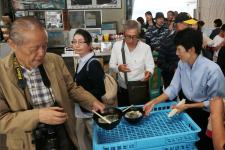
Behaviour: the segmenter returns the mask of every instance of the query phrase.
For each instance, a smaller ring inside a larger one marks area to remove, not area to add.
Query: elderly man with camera
[[[0,134],[6,134],[7,138],[6,143],[8,149],[29,150],[65,150],[72,150],[76,149],[77,141],[75,134],[75,125],[71,100],[78,103],[85,108],[89,110],[99,110],[103,111],[104,105],[88,92],[83,89],[82,87],[76,86],[62,58],[54,54],[46,53],[48,39],[46,30],[38,20],[32,17],[22,17],[15,21],[10,28],[8,44],[13,52],[0,61],[0,67]]]

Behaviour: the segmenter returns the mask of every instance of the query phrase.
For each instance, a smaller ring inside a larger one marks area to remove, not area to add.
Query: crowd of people
[[[71,76],[63,60],[60,56],[53,54],[47,52],[48,38],[46,30],[40,22],[35,17],[21,17],[13,22],[9,29],[7,42],[12,51],[11,53],[0,61],[0,134],[8,135],[6,145],[8,149],[41,150],[47,150],[49,147],[57,149],[76,150],[76,149],[87,150],[92,150],[92,143],[93,111],[104,111],[105,105],[102,99],[106,93],[104,80],[105,76],[104,70],[100,62],[97,60],[92,48],[92,38],[89,32],[83,29],[77,29],[71,42],[71,46],[80,57],[77,65],[74,77]],[[178,13],[174,11],[167,11],[167,19],[162,12],[158,12],[154,19],[151,11],[145,12],[146,22],[140,17],[136,20],[127,20],[123,27],[123,40],[115,42],[113,46],[109,63],[109,71],[117,74],[118,87],[117,98],[118,106],[128,106],[133,104],[134,94],[143,94],[145,90],[149,91],[149,79],[154,75],[154,69],[156,65],[161,69],[164,89],[161,95],[153,99],[147,96],[143,99],[139,99],[140,104],[144,104],[143,109],[146,115],[150,115],[155,105],[164,101],[185,98],[187,103],[177,106],[172,107],[178,109],[178,113],[185,112],[198,124],[202,131],[199,134],[200,140],[195,144],[199,150],[220,150],[224,149],[225,143],[225,131],[224,127],[225,113],[224,109],[225,87],[225,26],[220,19],[215,19],[215,29],[208,38],[202,31],[203,21],[198,21],[185,12]],[[132,86],[136,88],[140,88],[137,93],[134,93],[132,98],[129,88]],[[152,57],[154,51],[158,53],[158,58],[156,63]],[[48,132],[39,137],[38,135],[44,128]],[[208,126],[211,127],[212,134],[207,134]]]
[[[212,123],[216,129],[217,125],[221,127],[223,132],[224,128],[223,121],[219,123],[213,123],[217,117],[224,120],[223,99],[225,94],[224,65],[224,58],[225,41],[224,30],[225,24],[222,24],[221,18],[214,21],[215,28],[212,32],[209,37],[205,34],[204,34],[202,29],[205,23],[203,21],[192,18],[189,14],[182,12],[178,14],[172,11],[167,11],[167,20],[161,12],[156,13],[155,20],[149,11],[145,13],[146,19],[146,25],[142,24],[141,27],[146,27],[144,31],[142,28],[141,32],[145,31],[145,34],[141,33],[143,40],[150,46],[152,50],[158,52],[157,66],[160,68],[163,80],[163,84],[165,89],[162,94],[144,105],[144,109],[147,115],[152,110],[155,105],[163,101],[176,99],[177,97],[186,99],[186,104],[176,107],[180,112],[186,111],[199,126],[203,130],[199,133],[200,141],[196,142],[197,148],[201,150],[208,149],[213,149],[213,142],[215,149],[222,149],[225,142],[224,136],[224,132],[211,134],[212,135],[206,134],[207,130],[207,125]],[[218,108],[219,110],[213,121],[209,119],[210,111],[217,111],[211,109],[217,109],[215,103],[219,103],[223,105]],[[217,136],[212,142],[211,138]],[[213,105],[211,108],[209,104]]]

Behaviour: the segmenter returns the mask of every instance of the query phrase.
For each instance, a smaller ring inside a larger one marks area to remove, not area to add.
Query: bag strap
[[[100,61],[96,58],[90,58],[87,63],[86,69],[87,73],[89,70],[89,66],[91,62],[95,60],[99,62]]]
[[[122,58],[123,64],[126,64],[126,60],[124,47],[125,45],[125,40],[123,40],[121,51],[122,53]],[[127,72],[124,72],[124,74],[126,85],[128,83],[128,79]]]
[[[86,69],[87,73],[89,70],[89,66],[92,61],[98,61],[100,64],[99,59],[95,58],[90,58],[87,63]],[[106,78],[106,74],[105,74],[103,79]]]

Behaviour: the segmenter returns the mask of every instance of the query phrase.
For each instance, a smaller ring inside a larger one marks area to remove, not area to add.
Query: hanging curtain
[[[224,23],[225,21],[225,0],[199,0],[198,3],[199,15],[199,19],[204,21],[206,23],[206,27],[213,27],[213,21],[218,18],[220,18]]]

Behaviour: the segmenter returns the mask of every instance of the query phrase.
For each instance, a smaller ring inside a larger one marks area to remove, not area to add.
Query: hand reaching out
[[[93,104],[93,110],[96,111],[101,110],[99,111],[104,112],[105,105],[99,101],[94,101]]]
[[[150,101],[144,105],[143,110],[145,111],[145,115],[149,115],[150,111],[151,112],[154,107],[156,103],[155,103],[153,99],[152,101]]]

